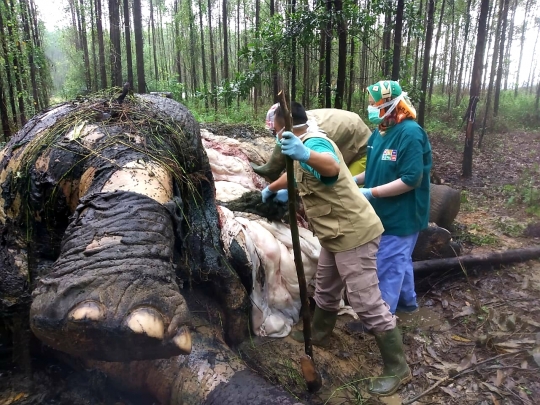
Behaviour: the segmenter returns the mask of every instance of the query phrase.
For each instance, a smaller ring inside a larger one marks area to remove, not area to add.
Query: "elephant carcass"
[[[2,269],[1,312],[30,305],[31,292],[30,324],[35,335],[52,347],[76,356],[113,361],[157,358],[189,353],[191,349],[189,328],[190,315],[178,285],[204,283],[226,309],[224,323],[225,337],[229,343],[240,343],[248,333],[249,298],[236,273],[231,272],[224,256],[211,169],[201,142],[198,124],[184,106],[169,99],[155,96],[128,97],[123,104],[111,104],[102,98],[61,104],[36,116],[9,142],[0,154],[0,228]]]

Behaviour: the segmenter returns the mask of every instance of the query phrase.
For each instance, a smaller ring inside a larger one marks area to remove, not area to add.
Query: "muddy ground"
[[[303,347],[289,339],[254,339],[241,347],[241,356],[256,370],[272,381],[281,384],[308,404],[405,404],[537,404],[540,393],[540,260],[500,268],[487,267],[434,275],[418,282],[418,291],[422,308],[417,314],[400,316],[399,322],[403,330],[407,356],[413,371],[413,379],[395,395],[381,402],[368,396],[365,387],[366,377],[380,370],[381,362],[373,338],[368,335],[350,333],[344,325],[353,318],[347,315],[341,316],[331,346],[325,350],[315,348],[315,360],[326,383],[322,391],[314,396],[306,395],[297,360]],[[463,254],[468,254],[540,245],[540,133],[486,135],[483,150],[475,150],[473,178],[461,180],[462,138],[450,139],[431,135],[435,173],[444,183],[462,190],[462,208],[456,222],[454,237],[463,244]],[[44,360],[41,351],[35,354],[33,362],[33,382],[12,362],[9,342],[0,341],[0,405],[19,404],[153,404],[150,398],[129,396],[108,385],[106,376],[81,370],[75,371],[49,359]],[[217,134],[227,134],[237,138],[249,137],[253,128],[221,125],[208,128]],[[410,401],[430,388],[434,388],[414,402]],[[268,358],[274,358],[269,366]]]

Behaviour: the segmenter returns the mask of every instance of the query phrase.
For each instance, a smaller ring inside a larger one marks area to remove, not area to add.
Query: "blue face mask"
[[[378,125],[383,121],[383,117],[380,117],[380,109],[374,106],[369,105],[367,109],[368,113],[368,120],[372,123]]]

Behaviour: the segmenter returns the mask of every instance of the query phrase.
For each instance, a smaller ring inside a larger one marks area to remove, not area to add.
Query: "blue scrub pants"
[[[405,236],[382,235],[377,256],[377,270],[379,281],[379,287],[384,301],[389,305],[391,314],[395,314],[397,308],[407,312],[411,312],[418,307],[416,300],[412,260],[412,253],[418,236],[418,232],[411,235]]]

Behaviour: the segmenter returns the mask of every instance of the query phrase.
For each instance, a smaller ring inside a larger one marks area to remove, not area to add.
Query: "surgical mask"
[[[369,105],[367,110],[368,112],[368,118],[370,122],[377,125],[383,122],[384,119],[391,114],[391,113],[396,107],[403,98],[405,93],[402,93],[401,95],[394,99],[382,104],[378,106],[373,106]],[[384,115],[380,118],[380,109],[390,106]]]

